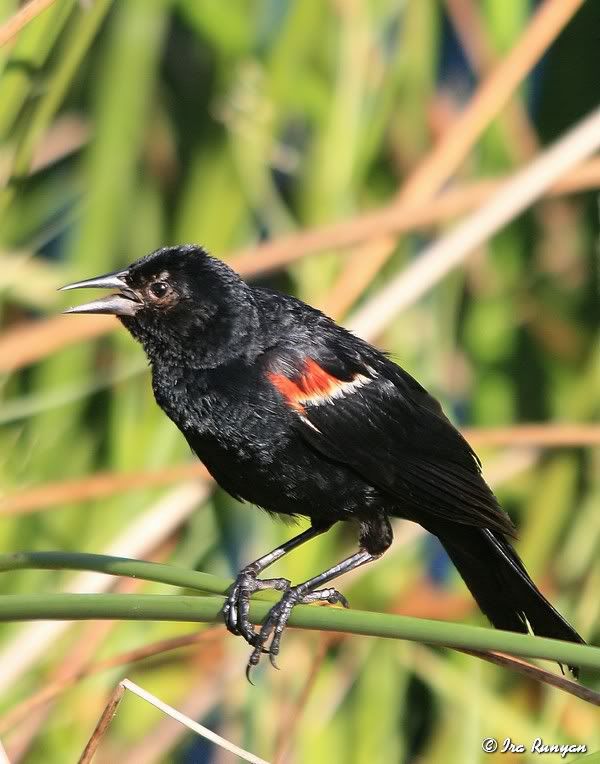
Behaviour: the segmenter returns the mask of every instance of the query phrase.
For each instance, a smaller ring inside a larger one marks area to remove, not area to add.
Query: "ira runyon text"
[[[494,738],[485,738],[482,744],[483,750],[488,753],[525,753],[527,752],[541,754],[558,754],[561,758],[565,758],[567,754],[580,753],[587,754],[587,746],[583,744],[563,744],[547,743],[541,738],[535,738],[529,745],[514,741],[508,737],[501,741],[499,741]]]

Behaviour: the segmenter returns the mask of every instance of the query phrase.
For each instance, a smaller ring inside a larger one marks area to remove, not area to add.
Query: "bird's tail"
[[[531,629],[535,635],[583,644],[584,640],[548,601],[537,588],[527,572],[523,563],[509,541],[500,532],[436,520],[429,530],[438,537],[482,611],[496,628],[525,633]],[[578,676],[578,667],[568,666],[574,676]]]

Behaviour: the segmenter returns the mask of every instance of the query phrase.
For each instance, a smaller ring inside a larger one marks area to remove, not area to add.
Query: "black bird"
[[[225,604],[224,617],[229,632],[242,635],[253,648],[248,667],[258,664],[262,652],[268,652],[273,663],[279,651],[281,636],[294,604],[320,601],[347,605],[345,598],[328,584],[341,574],[379,558],[392,543],[391,516],[415,521],[439,538],[483,612],[497,628],[583,643],[582,639],[537,589],[512,545],[515,528],[481,475],[481,465],[473,450],[445,416],[439,403],[409,374],[374,347],[337,325],[321,312],[288,295],[246,284],[231,268],[196,245],[161,248],[123,270],[63,287],[116,289],[117,293],[70,309],[66,313],[113,313],[142,345],[151,363],[154,397],[219,484],[233,496],[279,515],[309,517],[311,527],[241,570]],[[359,551],[321,573],[293,587],[286,579],[259,579],[263,570],[287,553],[340,521],[353,521],[358,527]],[[258,632],[248,620],[250,594],[266,587],[284,592]]]

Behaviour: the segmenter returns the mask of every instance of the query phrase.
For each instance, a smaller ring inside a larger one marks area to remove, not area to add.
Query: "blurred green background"
[[[0,51],[0,357],[0,488],[5,498],[36,487],[42,491],[26,512],[0,506],[0,550],[47,549],[120,552],[230,576],[243,564],[295,532],[217,491],[201,502],[199,483],[118,487],[113,474],[153,472],[191,460],[185,441],[153,402],[143,351],[122,331],[88,331],[90,317],[50,318],[69,303],[54,289],[65,282],[105,273],[167,243],[197,242],[226,259],[242,248],[387,204],[468,102],[489,68],[516,45],[536,5],[526,0],[466,2],[431,0],[135,0],[57,1]],[[242,676],[248,647],[230,636],[86,678],[0,733],[13,762],[76,762],[113,686],[124,673],[158,696],[269,761],[362,763],[491,761],[480,749],[483,737],[582,743],[600,750],[600,718],[593,706],[464,655],[407,643],[291,632],[284,638],[280,672],[261,668],[252,688]],[[455,422],[468,427],[508,426],[526,422],[586,424],[598,417],[598,194],[590,191],[542,200],[393,321],[377,341],[441,399]],[[600,630],[600,571],[599,452],[589,447],[529,448],[480,448],[486,473],[520,530],[519,549],[533,575],[586,638],[597,644]],[[451,187],[510,173],[598,104],[600,6],[593,1],[584,4],[453,176]],[[101,660],[156,640],[193,632],[189,624],[91,623],[47,635],[41,628],[1,627],[0,668],[14,670],[2,688],[0,708],[6,712],[37,691]],[[438,544],[406,524],[397,524],[397,543],[381,562],[340,584],[354,607],[484,623]],[[346,319],[448,225],[445,221],[383,243],[318,253],[256,277]],[[132,696],[125,699],[95,761],[222,762],[233,760]],[[300,581],[353,548],[353,529],[339,528],[282,561],[272,573]],[[68,586],[74,574],[23,570],[0,576],[1,593],[52,592]],[[46,486],[103,473],[108,489],[94,498],[53,502]],[[16,0],[0,0],[0,21],[17,10]],[[148,584],[135,591],[162,592],[167,588]],[[600,688],[598,677],[583,675],[585,683]],[[253,253],[244,274],[252,279]],[[374,256],[381,266],[364,266]]]

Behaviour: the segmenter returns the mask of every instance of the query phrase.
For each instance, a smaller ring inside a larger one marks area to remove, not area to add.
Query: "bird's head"
[[[140,341],[152,362],[167,362],[208,368],[216,366],[239,355],[252,344],[251,338],[259,322],[251,290],[230,267],[221,261],[208,255],[201,247],[192,244],[161,248],[119,271],[66,285],[61,289],[98,288],[116,290],[114,294],[68,309],[64,313],[100,313],[116,315],[135,338]]]

